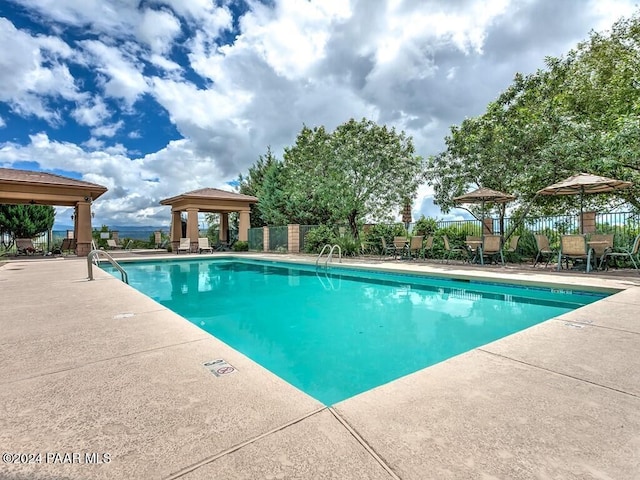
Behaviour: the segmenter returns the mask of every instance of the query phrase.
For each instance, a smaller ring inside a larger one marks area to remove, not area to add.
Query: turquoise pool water
[[[124,265],[128,273],[130,285],[174,311],[325,404],[329,405],[600,299],[607,295],[572,291],[531,288],[383,273],[353,269],[332,268],[329,273],[304,265],[229,259],[128,263]],[[105,266],[107,270],[118,276],[117,272]]]

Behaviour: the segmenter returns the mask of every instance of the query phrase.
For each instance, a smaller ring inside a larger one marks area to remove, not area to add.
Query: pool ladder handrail
[[[322,256],[328,247],[329,251],[325,263],[325,267],[327,267],[330,260],[332,260],[334,251],[337,247],[339,258],[339,263],[341,263],[342,259],[341,247],[337,243],[332,246],[329,244],[325,244],[322,249],[316,260],[316,267],[317,267]]]
[[[88,275],[90,281],[94,280],[93,273],[93,263],[99,264],[99,256],[102,255],[109,261],[112,266],[118,270],[121,274],[122,281],[127,284],[129,284],[127,272],[121,266],[110,254],[103,250],[96,249],[89,252],[87,257]]]

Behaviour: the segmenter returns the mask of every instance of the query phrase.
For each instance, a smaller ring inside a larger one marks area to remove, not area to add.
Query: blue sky
[[[332,128],[353,118],[366,118],[401,129],[413,137],[418,155],[438,154],[450,126],[479,113],[508,86],[516,72],[530,73],[542,67],[545,55],[560,56],[588,36],[589,30],[607,30],[616,19],[635,13],[634,1],[618,0],[387,0],[248,0],[238,1],[180,0],[4,0],[0,5],[0,166],[50,171],[105,185],[110,191],[94,203],[97,225],[167,225],[169,210],[159,205],[160,199],[202,187],[232,188],[228,185],[270,147],[277,156],[292,143],[303,125]],[[444,217],[431,202],[429,185],[424,185],[413,207],[414,218],[421,214]],[[70,212],[59,208],[58,221],[65,224]]]

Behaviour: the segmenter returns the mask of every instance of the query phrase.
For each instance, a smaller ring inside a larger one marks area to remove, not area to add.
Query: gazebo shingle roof
[[[185,199],[198,199],[221,200],[237,200],[252,203],[258,202],[258,198],[251,196],[223,190],[215,188],[203,188],[180,194],[176,196],[161,200],[160,204],[165,205],[170,205],[178,200]]]
[[[75,179],[51,173],[34,171],[4,168],[0,168],[0,181],[15,183],[35,183],[68,187],[79,187],[103,190],[106,191],[106,187],[93,183]]]

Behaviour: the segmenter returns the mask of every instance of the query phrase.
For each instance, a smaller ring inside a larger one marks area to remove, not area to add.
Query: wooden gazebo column
[[[79,256],[87,256],[91,249],[92,234],[91,215],[91,204],[90,199],[85,201],[81,201],[76,204],[75,211],[75,230],[74,235],[76,239],[76,254]]]
[[[187,214],[187,237],[190,237],[191,252],[197,252],[198,250],[199,227],[198,220],[198,215],[199,209],[194,207],[186,208]]]
[[[171,230],[170,237],[172,249],[173,252],[177,252],[177,251],[182,233],[182,228],[181,211],[177,210],[172,210],[171,223]]]
[[[248,242],[248,231],[250,227],[250,210],[240,210],[239,212],[238,241]]]

